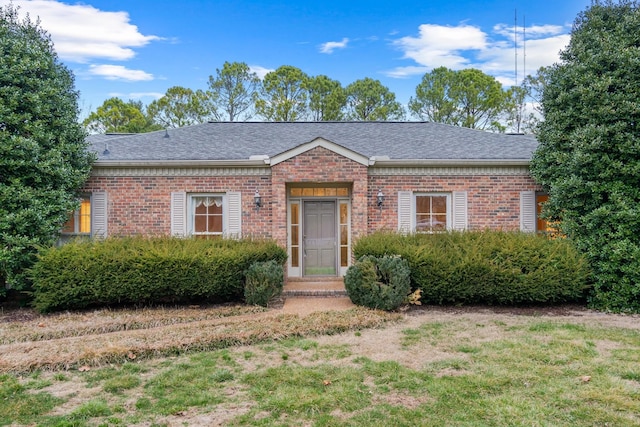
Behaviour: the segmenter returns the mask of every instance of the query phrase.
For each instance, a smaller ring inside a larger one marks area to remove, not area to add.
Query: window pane
[[[303,196],[312,196],[314,195],[313,188],[304,188],[302,192]]]
[[[446,196],[433,196],[432,199],[432,213],[445,213],[446,215],[446,204],[447,206],[446,200],[447,200]]]
[[[341,225],[340,228],[340,244],[343,245],[347,245],[348,243],[348,226],[346,225]]]
[[[291,205],[291,224],[295,224],[295,225],[299,224],[299,206],[297,203]]]
[[[417,196],[416,199],[416,213],[430,213],[431,211],[431,197],[429,196]]]
[[[299,235],[298,230],[299,232],[299,227],[296,225],[292,225],[291,230],[291,239],[292,245],[297,245],[299,241]]]
[[[296,196],[298,197],[302,195],[302,189],[300,188],[291,188],[290,191],[291,196]]]
[[[348,222],[348,205],[345,203],[341,203],[340,206],[340,224],[347,224]]]
[[[291,250],[291,257],[292,267],[299,267],[299,248],[297,247],[292,247]]]
[[[197,233],[203,233],[207,231],[207,217],[204,215],[196,215],[194,219],[194,232]]]
[[[345,197],[349,195],[349,189],[347,188],[338,188],[337,191],[337,196],[341,197]]]
[[[446,228],[446,214],[444,215],[434,215],[432,218],[432,226],[434,230],[438,230],[438,231],[447,229]]]
[[[220,215],[213,215],[208,217],[208,230],[209,232],[222,233],[222,216]]]
[[[348,265],[348,247],[341,247],[340,258],[340,263],[341,267],[347,267]]]
[[[196,198],[194,199],[195,213],[197,215],[205,215],[207,212],[207,208],[203,199],[204,198]]]
[[[80,225],[79,230],[80,233],[91,233],[91,204],[89,199],[82,199],[81,206],[79,214]]]
[[[221,200],[217,200],[211,199],[210,202],[211,203],[209,207],[208,208],[208,214],[213,215],[222,215],[222,204]]]

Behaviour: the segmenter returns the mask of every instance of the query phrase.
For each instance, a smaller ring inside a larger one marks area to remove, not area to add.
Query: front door
[[[333,276],[337,275],[337,248],[336,205],[335,201],[319,201],[304,201],[303,210],[303,274],[306,276]]]

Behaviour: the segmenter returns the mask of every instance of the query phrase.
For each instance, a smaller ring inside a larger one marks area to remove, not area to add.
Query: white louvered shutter
[[[187,217],[186,208],[187,198],[185,192],[171,192],[171,236],[184,237],[187,235]]]
[[[520,194],[520,230],[524,232],[536,232],[536,202],[535,191],[521,191]]]
[[[233,238],[241,238],[242,218],[242,201],[241,192],[227,192],[227,210],[226,214],[227,222],[227,226],[225,232],[226,236]]]
[[[458,192],[452,192],[452,227],[454,230],[461,231],[468,229],[467,200],[467,191],[460,191]]]
[[[91,196],[91,233],[92,237],[100,239],[106,238],[108,233],[108,200],[106,192],[94,192]]]
[[[413,230],[413,208],[412,210],[413,193],[409,191],[399,191],[398,194],[398,231],[402,233],[411,233]]]

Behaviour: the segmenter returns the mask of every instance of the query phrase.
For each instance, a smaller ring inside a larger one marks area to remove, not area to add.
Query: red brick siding
[[[287,239],[287,221],[286,186],[290,183],[342,183],[352,186],[351,229],[353,240],[377,229],[397,230],[397,196],[399,191],[426,192],[442,192],[467,191],[469,229],[518,229],[520,222],[520,190],[540,190],[531,177],[520,175],[434,176],[368,176],[368,167],[322,147],[317,147],[271,167],[271,176],[169,177],[165,176],[133,177],[91,177],[85,187],[86,192],[103,191],[108,192],[108,223],[109,235],[168,235],[170,231],[170,197],[172,192],[209,193],[241,192],[243,209],[242,232],[244,236],[272,237],[285,247]],[[254,193],[257,188],[263,199],[263,206],[258,212],[254,206]],[[380,211],[375,203],[378,188],[385,194],[384,206]]]
[[[271,179],[267,176],[197,177],[165,177],[161,176],[145,177],[100,177],[92,176],[84,187],[87,192],[104,191],[108,192],[108,228],[110,236],[133,235],[170,235],[171,201],[171,192],[204,193],[225,193],[229,191],[240,191],[242,195],[243,214],[242,219],[242,232],[244,236],[270,236],[272,216],[267,204],[271,197]],[[267,206],[257,211],[254,206],[254,193],[257,188]]]
[[[424,192],[442,192],[467,191],[467,216],[469,229],[492,229],[517,230],[520,226],[520,192],[528,190],[541,190],[531,177],[520,175],[478,175],[476,176],[369,176],[369,193],[368,198],[371,202],[369,209],[368,232],[380,229],[387,229],[396,230],[398,226],[398,219],[397,214],[398,202],[397,195],[399,191]],[[381,212],[373,205],[377,192],[380,188],[385,195],[384,207]]]

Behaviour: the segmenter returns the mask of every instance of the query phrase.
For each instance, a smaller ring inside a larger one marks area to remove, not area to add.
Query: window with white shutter
[[[242,201],[240,192],[230,192],[219,194],[207,194],[175,192],[171,194],[171,235],[176,236],[191,236],[209,239],[226,237],[241,238]]]
[[[451,230],[466,230],[468,226],[467,211],[467,192],[441,193],[426,193],[402,191],[398,193],[398,228],[400,232],[406,233],[410,232],[429,233]]]

